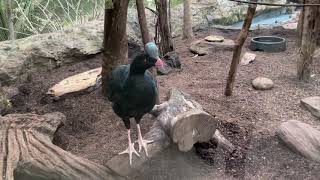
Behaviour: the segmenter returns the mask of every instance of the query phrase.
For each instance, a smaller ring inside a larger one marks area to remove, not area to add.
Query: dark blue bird
[[[128,149],[118,154],[128,153],[130,164],[132,160],[132,152],[139,156],[139,155],[134,148],[134,143],[131,142],[130,131],[130,118],[134,118],[137,125],[138,136],[139,152],[141,151],[141,147],[143,147],[148,157],[147,144],[151,142],[142,138],[140,127],[140,121],[144,115],[152,110],[155,105],[158,92],[156,81],[148,70],[150,68],[154,66],[162,66],[164,62],[159,58],[158,47],[152,42],[145,45],[145,53],[138,54],[129,65],[122,65],[115,68],[109,77],[107,85],[107,97],[112,103],[112,107],[114,111],[123,121],[128,131]]]

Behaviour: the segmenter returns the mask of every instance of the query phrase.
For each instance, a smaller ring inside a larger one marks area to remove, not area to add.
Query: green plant
[[[60,30],[68,26],[76,24],[80,24],[103,17],[103,12],[105,1],[103,0],[13,0],[12,9],[14,16],[14,28],[17,38],[22,38],[30,35],[50,32]],[[8,38],[8,22],[6,12],[5,0],[0,0],[0,41],[7,40]]]

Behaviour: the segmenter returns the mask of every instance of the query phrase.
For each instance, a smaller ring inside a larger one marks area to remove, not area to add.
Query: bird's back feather
[[[110,77],[108,82],[107,93],[108,98],[113,104],[113,108],[116,114],[122,118],[127,117],[137,117],[142,116],[152,110],[155,104],[158,93],[156,83],[154,79],[149,71],[147,71],[143,74],[135,75],[130,75],[130,65],[122,65],[113,70]]]

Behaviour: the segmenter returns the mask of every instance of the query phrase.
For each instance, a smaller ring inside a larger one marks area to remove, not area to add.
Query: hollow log
[[[174,143],[178,145],[179,150],[185,152],[191,150],[193,146],[196,142],[205,142],[210,140],[215,132],[217,124],[217,120],[213,117],[204,111],[201,105],[195,101],[191,99],[190,95],[184,93],[173,88],[170,93],[170,98],[166,103],[166,107],[161,110],[157,118],[165,132],[170,136]]]
[[[53,136],[57,129],[66,119],[62,113],[51,113],[43,115],[27,114],[11,114],[0,118],[0,179],[3,180],[49,180],[54,180],[58,179],[69,180],[83,180],[124,179],[108,168],[94,163],[82,158],[76,156],[59,148],[52,143]]]

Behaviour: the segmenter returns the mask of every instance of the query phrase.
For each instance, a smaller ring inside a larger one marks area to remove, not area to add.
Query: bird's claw
[[[129,144],[128,148],[122,152],[119,153],[119,155],[124,154],[129,154],[129,162],[131,166],[132,163],[132,153],[136,154],[139,158],[140,156],[137,151],[136,151],[134,147],[134,143],[130,144]]]
[[[138,152],[140,153],[142,148],[143,147],[147,157],[148,157],[147,144],[153,143],[153,141],[152,140],[148,140],[140,139],[135,142],[138,142],[139,146],[139,148]]]

